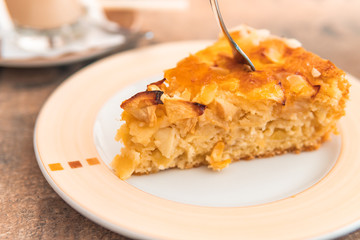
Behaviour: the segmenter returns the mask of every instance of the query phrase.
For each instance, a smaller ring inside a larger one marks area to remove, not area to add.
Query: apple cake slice
[[[121,104],[123,109],[122,118],[125,122],[117,132],[116,139],[124,144],[120,154],[115,157],[112,163],[114,170],[121,179],[125,179],[134,174],[147,174],[170,168],[185,169],[205,165],[214,170],[221,170],[233,161],[258,157],[268,157],[289,152],[297,153],[316,149],[336,131],[336,121],[344,115],[345,103],[348,99],[349,85],[344,72],[336,67],[333,63],[303,49],[299,41],[271,36],[267,30],[257,30],[243,26],[230,34],[254,63],[256,71],[252,72],[247,65],[237,63],[232,57],[231,49],[226,39],[222,37],[212,45],[180,61],[175,68],[164,71],[164,79],[148,85],[146,91],[138,93]]]

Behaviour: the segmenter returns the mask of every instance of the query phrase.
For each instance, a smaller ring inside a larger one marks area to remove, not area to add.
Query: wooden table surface
[[[52,189],[42,175],[37,164],[33,150],[33,131],[36,118],[41,107],[48,97],[62,81],[92,61],[86,61],[65,66],[44,68],[23,69],[17,68],[0,68],[0,239],[127,239],[95,224],[78,213],[63,201]],[[242,23],[258,28],[266,28],[279,35],[297,38],[302,42],[304,47],[332,61],[338,66],[356,77],[360,78],[360,0],[311,0],[305,1],[273,0],[269,1],[261,0],[250,1],[220,0],[224,19],[229,27]],[[156,11],[141,11],[138,16],[142,19],[142,29],[153,30],[156,42],[162,42],[195,39],[215,39],[218,33],[218,29],[207,0],[190,0],[190,8],[186,10],[166,12]],[[346,240],[360,239],[360,229],[358,231],[340,238]]]

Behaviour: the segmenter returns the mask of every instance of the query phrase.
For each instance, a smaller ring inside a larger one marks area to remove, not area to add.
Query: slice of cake
[[[254,63],[256,71],[252,72],[247,65],[237,63],[232,57],[231,49],[226,39],[221,38],[211,46],[180,61],[174,69],[165,70],[164,79],[148,85],[146,91],[138,93],[120,105],[124,110],[122,118],[125,122],[117,132],[116,139],[124,144],[120,154],[114,158],[112,165],[120,179],[125,179],[134,174],[147,174],[170,168],[179,168],[184,169],[205,165],[214,170],[221,170],[233,161],[258,157],[268,157],[289,152],[309,151],[319,148],[322,142],[328,139],[331,133],[336,133],[336,121],[345,114],[344,110],[349,91],[349,84],[343,71],[339,69],[331,62],[303,49],[298,41],[271,36],[267,30],[257,30],[244,26],[231,33],[233,38]]]

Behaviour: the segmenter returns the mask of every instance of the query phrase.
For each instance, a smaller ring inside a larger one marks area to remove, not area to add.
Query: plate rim
[[[39,152],[37,150],[37,146],[36,135],[35,133],[38,125],[36,119],[34,130],[33,138],[34,146],[34,150],[37,162],[42,174],[48,183],[52,188],[60,197],[64,201],[75,210],[83,216],[89,219],[99,225],[107,229],[119,234],[132,238],[149,239],[149,237],[136,232],[131,231],[118,225],[112,223],[102,219],[81,205],[75,200],[69,196],[64,193],[62,189],[58,186],[54,180],[49,174],[45,168],[40,156]],[[120,227],[121,232],[118,231]]]

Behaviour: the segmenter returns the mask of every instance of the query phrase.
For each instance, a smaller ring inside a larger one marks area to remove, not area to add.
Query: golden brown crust
[[[269,36],[256,44],[251,43],[251,39],[250,35],[257,35],[256,30],[252,29],[248,37],[240,31],[231,33],[234,39],[249,57],[256,67],[256,71],[250,73],[243,65],[236,62],[232,57],[231,49],[228,44],[225,38],[222,38],[213,45],[195,54],[190,56],[179,62],[176,68],[170,69],[165,72],[166,81],[169,85],[165,90],[169,94],[186,89],[191,91],[192,97],[196,96],[204,85],[215,83],[223,90],[226,82],[230,82],[236,79],[236,83],[232,91],[235,92],[240,92],[245,96],[250,96],[254,90],[261,89],[270,84],[277,84],[288,76],[295,75],[300,76],[314,88],[313,99],[318,94],[321,83],[329,83],[332,79],[344,77],[345,73],[328,60],[325,60],[301,47],[294,48],[289,46],[285,39]],[[295,95],[287,85],[282,85],[284,95]],[[256,96],[260,99],[267,98],[263,93]],[[314,71],[321,75],[314,77]],[[267,90],[270,96],[271,91]],[[286,100],[278,101],[282,103]]]
[[[121,108],[122,108],[127,112],[129,113],[137,119],[144,122],[148,123],[152,123],[156,121],[156,106],[164,103],[161,101],[161,97],[163,93],[162,91],[144,91],[146,92],[141,92],[136,94],[127,100],[126,100],[121,104]]]
[[[164,77],[163,79],[156,82],[151,83],[146,86],[149,87],[150,85],[154,85],[159,87],[164,83],[166,79]]]
[[[126,110],[126,108],[131,107],[135,107],[140,108],[153,105],[163,104],[162,100],[161,102],[161,97],[163,93],[162,91],[143,91],[145,92],[140,92],[136,94],[128,99],[122,102],[123,103],[119,106],[122,108]]]

